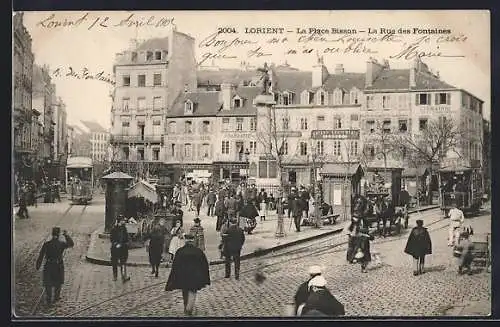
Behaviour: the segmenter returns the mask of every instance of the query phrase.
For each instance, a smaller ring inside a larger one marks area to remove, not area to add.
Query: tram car
[[[483,199],[484,189],[482,183],[481,168],[476,168],[461,166],[451,166],[439,169],[439,175],[442,193],[440,206],[446,217],[448,216],[449,210],[455,206],[465,213],[471,214],[475,214],[479,212]]]
[[[86,204],[90,203],[92,199],[94,186],[93,163],[91,158],[85,157],[71,157],[67,159],[66,176],[66,183],[71,200],[73,204]]]

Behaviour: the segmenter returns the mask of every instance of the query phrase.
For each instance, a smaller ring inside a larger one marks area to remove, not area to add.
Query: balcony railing
[[[126,108],[120,107],[114,107],[110,110],[113,112],[118,112],[126,114],[133,113],[153,112],[163,112],[166,108],[162,106],[163,107],[145,107],[138,109],[140,108],[130,107]]]
[[[111,135],[110,138],[110,142],[119,143],[138,143],[159,142],[163,142],[163,135]]]

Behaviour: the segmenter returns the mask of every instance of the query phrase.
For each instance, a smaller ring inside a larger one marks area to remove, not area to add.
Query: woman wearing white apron
[[[181,225],[181,221],[177,219],[176,224],[172,229],[171,232],[172,238],[170,242],[169,249],[168,251],[170,255],[170,260],[173,261],[175,254],[178,249],[184,245],[184,230]]]

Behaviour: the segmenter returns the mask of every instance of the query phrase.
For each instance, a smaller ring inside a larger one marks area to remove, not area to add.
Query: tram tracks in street
[[[106,317],[105,312],[114,312],[114,315],[124,316],[140,308],[148,305],[163,298],[170,296],[171,292],[164,292],[165,279],[160,282],[156,282],[143,287],[124,292],[112,297],[84,307],[63,316],[66,317],[86,317],[85,312],[94,317]],[[328,252],[335,253],[344,251],[343,246],[347,245],[348,241],[340,240],[345,237],[341,231],[324,239],[313,241],[305,244],[279,250],[265,255],[257,259],[252,259],[251,264],[248,266],[249,261],[243,265],[240,275],[249,275],[262,270],[265,274],[267,269],[287,263],[291,261],[298,260],[313,255],[320,255]],[[216,275],[217,277],[211,279],[212,283],[219,281],[224,280],[224,265],[222,264],[211,271],[211,276]],[[405,234],[393,237],[389,237],[382,239],[377,239],[373,244],[378,244],[391,242],[403,239],[408,236]],[[441,218],[431,222],[425,225],[428,228],[446,220],[447,219]],[[115,312],[114,306],[123,306],[128,307],[123,311]],[[134,295],[130,302],[131,306],[127,306],[126,299],[132,294]],[[151,291],[161,293],[157,296],[151,297]],[[447,224],[440,226],[435,230],[445,228]],[[144,296],[145,301],[141,301],[140,296]],[[286,255],[287,258],[279,260]],[[98,308],[97,312],[93,310]]]
[[[72,230],[84,215],[87,205],[83,205],[81,211],[72,221],[69,227],[66,227],[64,219],[68,217],[73,208],[78,206],[70,204],[61,217],[54,226],[57,226],[61,228],[61,230]],[[43,286],[39,293],[35,298],[32,306],[30,312],[31,316],[35,316],[38,311],[41,307],[42,300],[45,294],[45,289]],[[32,253],[31,267],[34,267],[40,251],[45,241],[51,236],[51,232],[41,241]],[[63,251],[63,259],[65,253]]]

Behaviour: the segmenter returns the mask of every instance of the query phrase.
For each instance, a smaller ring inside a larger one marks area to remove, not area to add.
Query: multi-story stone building
[[[13,134],[15,171],[27,178],[31,177],[33,171],[31,165],[33,158],[33,154],[31,146],[32,106],[32,81],[34,56],[32,52],[32,41],[29,33],[23,23],[23,13],[16,13],[13,18],[13,111]]]
[[[94,163],[104,163],[107,159],[108,150],[109,142],[109,133],[106,129],[96,122],[92,121],[81,121],[82,125],[86,128],[86,134],[89,139],[90,145],[90,156]]]
[[[467,166],[481,166],[482,104],[483,102],[466,91],[455,87],[441,80],[438,73],[431,72],[428,66],[417,58],[408,69],[391,69],[388,62],[380,63],[374,60],[367,61],[367,66],[364,92],[365,104],[362,108],[361,120],[362,124],[362,138],[365,144],[364,149],[365,158],[373,165],[383,167],[382,156],[378,155],[384,152],[383,147],[377,134],[381,133],[392,134],[408,134],[414,138],[423,134],[430,121],[436,121],[451,120],[454,127],[462,133],[462,138],[458,145],[442,155],[439,159],[441,165],[461,164]],[[407,167],[412,165],[399,152],[387,150],[389,167]],[[437,178],[433,178],[433,184],[437,184]]]
[[[113,147],[112,154],[114,162],[154,163],[158,164],[166,159],[164,152],[165,117],[175,100],[186,89],[196,90],[196,62],[194,52],[194,39],[187,35],[173,30],[168,37],[151,39],[143,42],[134,42],[129,49],[117,55],[114,66],[114,73],[117,84],[112,95],[113,101],[110,141]]]
[[[51,78],[49,74],[49,70],[47,66],[42,66],[34,65],[33,74],[33,80],[32,103],[33,108],[40,112],[40,118],[43,130],[42,142],[42,146],[40,149],[40,154],[44,161],[52,157],[54,152],[54,134],[55,132],[54,127],[55,123],[52,110],[53,85],[51,85]]]
[[[215,117],[220,106],[220,101],[218,92],[212,91],[194,91],[190,92],[186,90],[186,92],[180,94],[167,114],[167,132],[165,138],[165,161],[167,165],[174,173],[173,177],[177,180],[180,175],[197,178],[207,178],[211,172],[211,164],[215,158],[214,147],[217,136],[216,121]]]
[[[52,160],[50,165],[52,166],[51,173],[50,175],[54,178],[64,180],[65,174],[65,170],[67,159],[67,116],[66,105],[60,97],[55,96],[55,91],[52,99],[52,110],[54,114],[55,125],[54,138],[54,151]],[[55,84],[51,86],[55,90]]]

